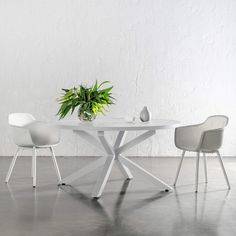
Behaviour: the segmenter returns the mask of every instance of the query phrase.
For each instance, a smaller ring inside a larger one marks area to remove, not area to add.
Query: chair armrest
[[[175,146],[181,149],[192,150],[197,150],[198,148],[201,144],[202,128],[202,124],[196,124],[198,125],[182,126],[175,129]]]
[[[207,130],[202,133],[201,142],[201,144],[199,148],[202,150],[209,151],[215,151],[219,149],[222,146],[223,136],[224,129],[220,128],[222,129],[217,129]]]

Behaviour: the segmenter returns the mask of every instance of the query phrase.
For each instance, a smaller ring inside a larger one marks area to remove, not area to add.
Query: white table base
[[[92,172],[100,166],[104,166],[98,178],[93,190],[92,195],[93,198],[100,198],[102,194],[114,164],[115,162],[126,180],[127,179],[132,179],[133,177],[129,169],[132,168],[162,188],[166,191],[172,190],[172,188],[167,184],[147,171],[143,168],[127,158],[122,155],[122,153],[147,139],[155,134],[157,132],[154,130],[149,130],[128,142],[124,144],[125,139],[127,131],[119,131],[114,145],[112,146],[109,144],[105,136],[105,131],[97,131],[98,139],[89,133],[85,131],[74,131],[91,144],[99,149],[104,152],[105,152],[105,156],[80,169],[69,176],[61,180],[60,184],[68,184],[79,178],[80,178],[87,174]]]

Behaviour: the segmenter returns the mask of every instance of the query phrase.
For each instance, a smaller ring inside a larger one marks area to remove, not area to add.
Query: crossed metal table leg
[[[104,189],[112,169],[114,163],[116,163],[121,172],[126,179],[132,179],[133,177],[129,169],[129,168],[133,168],[137,172],[141,174],[146,177],[155,184],[167,191],[172,190],[172,188],[167,184],[160,179],[156,177],[140,166],[122,155],[122,153],[147,139],[155,134],[157,132],[154,130],[149,130],[128,142],[124,144],[127,131],[119,131],[117,137],[113,146],[110,145],[105,136],[105,131],[98,131],[97,133],[98,139],[89,133],[85,131],[73,131],[77,133],[88,142],[99,149],[106,154],[102,157],[88,165],[80,169],[69,176],[61,180],[59,184],[68,184],[79,178],[80,178],[87,174],[92,172],[99,167],[104,166],[97,180],[92,193],[92,198],[100,198]]]

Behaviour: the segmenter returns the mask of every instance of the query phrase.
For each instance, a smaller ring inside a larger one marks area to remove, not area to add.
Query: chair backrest
[[[204,123],[203,122],[202,126],[204,130],[217,129],[222,129],[226,127],[228,123],[228,117],[223,115],[216,115],[208,117]]]
[[[35,121],[36,120],[31,114],[27,113],[13,113],[9,115],[8,120],[9,125],[18,127],[22,127]]]
[[[30,114],[26,113],[13,113],[9,115],[8,120],[12,137],[16,145],[24,147],[25,146],[29,146],[33,145],[33,143],[29,132],[27,128],[26,130],[24,127],[25,126],[32,123],[36,121],[34,117]]]
[[[214,151],[218,150],[221,146],[223,141],[223,131],[226,126],[227,126],[228,122],[228,117],[223,115],[214,115],[216,116],[211,116],[206,119],[206,120],[202,125],[202,129],[208,131],[203,137],[201,145],[201,149],[204,151]]]

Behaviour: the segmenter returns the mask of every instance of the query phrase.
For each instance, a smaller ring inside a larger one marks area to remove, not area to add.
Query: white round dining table
[[[169,191],[173,188],[159,178],[149,172],[142,167],[123,155],[124,152],[130,149],[156,134],[157,130],[175,128],[179,123],[179,121],[162,119],[154,119],[149,122],[145,122],[137,121],[131,122],[115,119],[109,120],[98,120],[91,122],[83,122],[70,120],[66,121],[59,121],[54,124],[61,129],[67,129],[72,130],[89,143],[99,149],[105,155],[68,176],[63,179],[59,184],[68,184],[92,172],[103,165],[101,173],[98,177],[92,192],[92,198],[100,198],[106,185],[114,164],[115,162],[124,178],[130,180],[134,178],[130,170],[131,169],[138,172],[158,186],[162,190]],[[125,140],[127,133],[134,131],[142,131],[144,132],[126,143]],[[117,136],[113,145],[111,144],[105,136],[105,132],[117,132]]]

